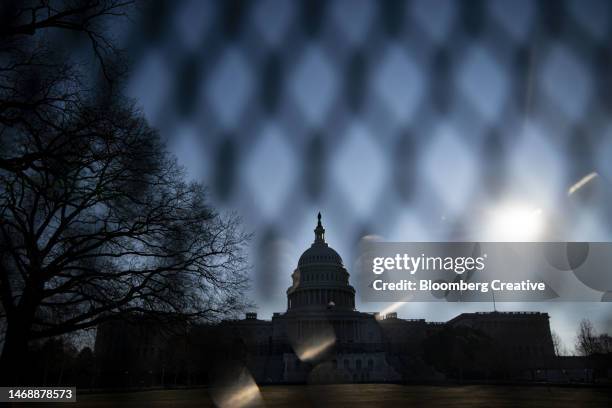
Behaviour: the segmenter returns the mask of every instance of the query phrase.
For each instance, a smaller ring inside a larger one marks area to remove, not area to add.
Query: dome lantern
[[[325,230],[322,225],[321,220],[321,214],[319,211],[318,216],[318,222],[317,226],[314,231],[315,235],[315,243],[325,243],[324,234],[325,234]]]

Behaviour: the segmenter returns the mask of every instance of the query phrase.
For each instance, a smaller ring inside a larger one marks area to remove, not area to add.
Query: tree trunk
[[[37,289],[26,288],[19,306],[9,313],[7,317],[7,326],[4,345],[0,359],[0,384],[3,386],[19,385],[24,386],[28,380],[26,374],[26,369],[28,366],[28,341],[39,299],[36,295],[43,287]]]
[[[0,358],[0,383],[2,386],[23,385],[24,377],[24,369],[27,365],[28,349],[28,332],[30,324],[17,317],[8,321],[5,341]]]

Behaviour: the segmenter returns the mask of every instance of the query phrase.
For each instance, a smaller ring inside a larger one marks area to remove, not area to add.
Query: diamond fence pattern
[[[350,263],[356,242],[367,233],[397,240],[480,239],[480,212],[507,199],[518,199],[549,210],[572,226],[560,232],[562,239],[611,239],[611,214],[604,204],[612,171],[612,4],[606,1],[475,1],[428,0],[418,1],[284,1],[192,1],[148,2],[141,6],[141,14],[119,39],[135,61],[128,87],[129,95],[137,98],[149,120],[158,127],[192,178],[208,184],[214,205],[236,210],[244,217],[247,228],[256,232],[253,250],[256,298],[283,305],[283,290],[300,252],[310,243],[315,213],[321,209],[331,242]],[[572,201],[567,195],[568,187],[593,170],[599,173],[597,200]]]

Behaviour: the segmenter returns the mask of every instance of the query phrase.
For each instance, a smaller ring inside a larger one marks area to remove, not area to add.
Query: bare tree
[[[604,354],[608,354],[612,353],[612,336],[606,333],[598,335],[599,352]]]
[[[561,356],[568,355],[568,351],[558,333],[552,330],[551,335],[554,351],[556,356]]]
[[[580,323],[577,337],[576,342],[576,350],[578,354],[587,356],[599,352],[599,348],[597,336],[594,327],[592,323],[589,319],[582,319]]]
[[[109,21],[126,16],[133,2],[129,0],[28,0],[12,1],[0,2],[0,125],[4,126],[0,133],[0,170],[19,171],[29,168],[41,155],[48,153],[43,151],[25,153],[2,148],[12,142],[11,138],[17,136],[6,130],[16,125],[26,125],[29,116],[38,111],[56,108],[61,109],[64,99],[73,97],[75,88],[84,88],[78,79],[78,72],[68,56],[48,41],[49,34],[58,31],[80,34],[89,40],[92,52],[96,57],[104,77],[110,85],[121,79],[125,68],[121,54],[108,34],[107,25]]]
[[[127,17],[129,9],[136,2],[132,0],[24,0],[10,1],[2,2],[1,13],[0,39],[4,45],[0,50],[25,56],[37,47],[31,47],[30,37],[34,37],[42,31],[53,29],[73,32],[82,34],[89,40],[94,54],[99,61],[102,71],[108,81],[112,81],[116,76],[117,72],[112,71],[110,62],[118,57],[119,52],[108,32],[108,21],[114,21],[118,17]]]
[[[94,327],[102,322],[123,316],[145,315],[162,323],[212,320],[241,309],[245,303],[243,293],[247,284],[244,248],[249,237],[240,229],[240,220],[235,216],[221,216],[207,205],[205,190],[200,184],[184,182],[184,172],[169,154],[156,131],[150,128],[137,108],[120,94],[112,80],[93,87],[85,86],[79,78],[77,66],[55,54],[43,44],[23,45],[22,38],[49,27],[80,31],[88,35],[98,56],[105,61],[101,51],[110,49],[94,23],[98,17],[120,15],[125,2],[92,0],[80,2],[33,2],[34,6],[14,6],[11,24],[2,26],[0,37],[0,64],[7,63],[0,70],[0,324],[4,328],[4,343],[0,361],[0,384],[15,383],[30,341]],[[103,67],[109,78],[112,72]]]
[[[130,312],[153,314],[161,319],[187,319],[210,318],[239,309],[246,283],[243,247],[248,237],[240,231],[238,219],[221,217],[206,205],[204,189],[200,185],[184,183],[182,171],[166,151],[157,134],[131,105],[116,95],[100,104],[79,100],[69,101],[72,106],[39,119],[31,118],[29,125],[18,128],[21,136],[13,142],[12,148],[29,153],[45,152],[29,169],[18,172],[0,172],[0,278],[3,312],[7,329],[0,370],[17,362],[28,340],[57,335],[90,327],[115,316]]]

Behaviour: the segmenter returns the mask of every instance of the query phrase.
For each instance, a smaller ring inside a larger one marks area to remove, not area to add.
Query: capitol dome
[[[317,225],[314,231],[315,239],[311,246],[299,258],[298,265],[292,275],[293,285],[287,290],[288,302],[288,310],[331,308],[354,310],[354,297],[355,291],[353,287],[349,285],[349,275],[343,264],[343,260],[338,253],[325,242],[325,231],[321,222],[321,215],[319,212]]]
[[[333,263],[342,266],[343,264],[342,259],[338,253],[326,243],[324,238],[325,230],[322,226],[321,221],[321,215],[319,212],[318,217],[318,223],[315,232],[315,240],[309,249],[303,252],[298,262],[298,266],[304,266],[309,264],[324,263]]]
[[[326,244],[322,245],[313,244],[312,246],[303,253],[299,259],[298,265],[304,265],[314,263],[335,263],[340,265],[344,265],[342,259],[338,253],[333,249]]]

